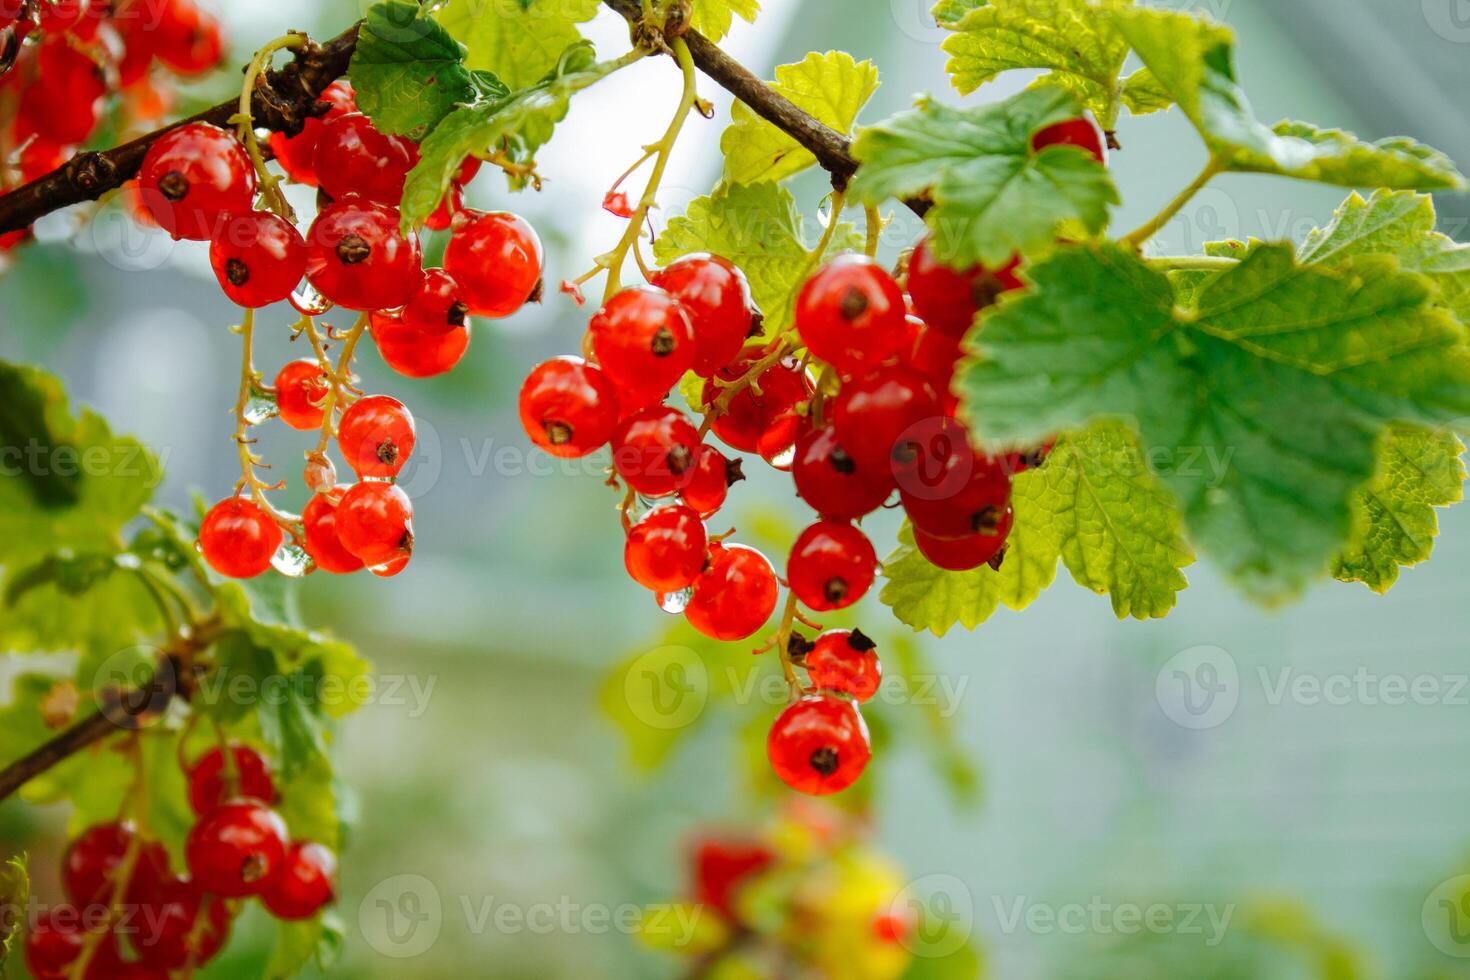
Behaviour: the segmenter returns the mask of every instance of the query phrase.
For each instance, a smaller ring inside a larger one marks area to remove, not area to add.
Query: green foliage
[[[758,0],[690,0],[690,26],[711,40],[718,41],[728,34],[736,15],[748,23],[754,24],[760,9]]]
[[[1033,153],[1030,138],[1043,127],[1076,116],[1080,109],[1073,94],[1055,86],[1036,87],[999,103],[958,110],[922,98],[914,109],[861,131],[852,151],[862,164],[849,189],[857,200],[875,205],[890,197],[928,197],[934,205],[927,218],[935,233],[938,252],[950,264],[963,268],[978,261],[997,269],[1017,253],[1032,256],[1050,253],[1064,227],[1075,226],[1087,234],[1098,234],[1108,225],[1108,208],[1120,201],[1106,168],[1085,151],[1072,146],[1051,146]]]
[[[10,858],[0,868],[0,908],[4,914],[0,916],[0,972],[4,968],[13,950],[23,922],[20,911],[27,907],[30,894],[30,882],[24,854]]]
[[[567,49],[582,40],[576,25],[591,19],[600,9],[600,0],[451,0],[435,13],[440,24],[467,47],[466,66],[489,71],[512,91],[530,87],[557,67]]]

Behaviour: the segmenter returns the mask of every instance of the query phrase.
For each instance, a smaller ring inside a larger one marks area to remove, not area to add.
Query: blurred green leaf
[[[451,0],[435,13],[439,23],[468,48],[466,65],[491,72],[512,91],[533,85],[555,67],[568,47],[582,40],[576,25],[591,19],[600,10],[600,0]]]
[[[754,24],[760,10],[759,0],[691,0],[690,26],[713,41],[719,41],[727,35],[733,23],[733,17],[737,15],[748,23]]]
[[[28,908],[30,896],[30,881],[26,863],[26,856],[22,854],[12,857],[0,866],[0,973],[4,973],[6,965],[14,948],[15,941],[25,924],[23,909]]]

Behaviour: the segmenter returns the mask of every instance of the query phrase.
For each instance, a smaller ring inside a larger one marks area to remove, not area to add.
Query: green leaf
[[[114,436],[103,418],[84,408],[74,417],[59,380],[39,370],[0,362],[0,495],[0,563],[15,565],[67,548],[79,551],[109,551],[117,549],[122,527],[136,517],[163,477],[155,458],[134,440]]]
[[[1123,80],[1121,94],[1123,103],[1133,115],[1143,115],[1170,109],[1174,104],[1169,92],[1160,82],[1150,69],[1144,68],[1135,72]]]
[[[1080,147],[1052,145],[1035,154],[1030,145],[1032,135],[1044,126],[1076,116],[1080,109],[1073,94],[1054,86],[1032,88],[1000,103],[958,110],[921,98],[916,108],[861,131],[852,151],[861,164],[849,191],[860,203],[877,204],[889,197],[929,196],[935,203],[927,219],[935,232],[937,245],[948,263],[962,268],[977,261],[994,268],[1005,264],[1017,252],[1034,256],[1052,251],[1063,225],[1076,225],[1088,234],[1098,234],[1108,225],[1108,208],[1120,200],[1106,168]]]
[[[930,11],[938,27],[954,30],[965,16],[974,10],[987,4],[988,0],[938,0]]]
[[[310,919],[295,921],[282,920],[277,923],[277,939],[264,975],[273,978],[293,977],[314,962],[323,970],[329,970],[340,954],[345,929],[334,913],[328,912]]]
[[[3,971],[14,948],[14,943],[24,924],[23,917],[17,913],[21,910],[27,908],[31,892],[29,876],[26,864],[26,858],[23,854],[12,857],[0,866],[0,909],[5,911],[0,917],[0,971]]]
[[[879,87],[878,72],[870,61],[858,62],[846,52],[830,51],[823,54],[811,52],[800,62],[776,67],[772,88],[822,123],[849,136],[859,112]],[[743,185],[782,180],[815,164],[816,158],[780,129],[756,115],[746,104],[737,101],[732,107],[732,123],[721,136],[720,144],[725,157],[724,180]]]
[[[1118,79],[1130,49],[1116,28],[1108,7],[1089,0],[989,0],[949,26],[957,33],[946,39],[942,47],[951,56],[946,67],[958,92],[967,95],[1009,69],[1051,69],[1041,81],[1068,89],[1109,130],[1115,125],[1118,112]],[[943,17],[952,17],[955,11],[944,10]]]
[[[753,25],[760,9],[758,0],[691,0],[690,21],[691,27],[713,41],[719,41],[729,32],[735,15]]]
[[[1291,598],[1326,570],[1350,536],[1352,496],[1374,475],[1378,435],[1388,422],[1451,423],[1470,415],[1470,353],[1461,324],[1433,306],[1432,284],[1382,256],[1357,257],[1333,268],[1297,265],[1290,245],[1256,245],[1237,267],[1205,283],[1191,307],[1178,307],[1171,281],[1128,250],[1114,245],[1068,248],[1029,270],[1034,287],[988,315],[975,343],[981,359],[967,365],[957,383],[966,417],[983,443],[1024,445],[1105,417],[1129,419],[1140,434],[1149,463],[1182,504],[1190,538],[1259,602]]]
[[[690,252],[709,252],[724,256],[741,268],[749,279],[754,300],[764,313],[767,332],[779,331],[791,321],[791,304],[805,276],[817,236],[808,236],[790,191],[770,182],[753,185],[727,184],[708,196],[691,201],[684,215],[672,218],[652,246],[655,258],[662,266]],[[835,233],[827,254],[860,248],[864,237],[852,224],[842,221]]]
[[[79,651],[83,656],[79,672],[83,680],[112,655],[157,634],[164,626],[157,599],[149,590],[132,557],[68,552],[49,556],[36,565],[14,568],[6,578],[4,615],[0,617],[0,649],[16,652],[50,652]]]
[[[468,48],[466,60],[468,67],[490,71],[512,91],[532,85],[556,67],[566,49],[582,40],[576,25],[591,19],[600,9],[600,0],[451,0],[436,13],[439,23]]]
[[[1198,130],[1222,170],[1267,173],[1348,186],[1432,190],[1465,188],[1465,179],[1445,155],[1403,137],[1368,144],[1343,131],[1319,129],[1303,123],[1284,122],[1270,128],[1256,119],[1235,75],[1234,34],[1229,28],[1198,16],[1161,9],[1126,7],[1114,11],[1115,24],[1153,75],[1145,88],[1155,100],[1161,93],[1177,104]]]
[[[464,63],[466,49],[418,3],[404,0],[376,4],[367,11],[349,69],[358,107],[384,132],[422,139],[454,106],[475,97],[478,87]],[[507,91],[492,75],[483,80],[499,87],[502,95]]]
[[[1410,567],[1429,559],[1439,528],[1435,508],[1461,502],[1467,473],[1461,457],[1465,447],[1453,433],[1397,425],[1386,434],[1379,453],[1378,471],[1372,482],[1360,491],[1354,503],[1359,534],[1339,558],[1333,575],[1340,580],[1361,582],[1377,593],[1385,593],[1397,582],[1400,567]]]

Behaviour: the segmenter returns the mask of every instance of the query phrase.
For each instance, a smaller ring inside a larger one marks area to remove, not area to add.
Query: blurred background
[[[1470,865],[1470,601],[1470,509],[1445,513],[1435,559],[1378,599],[1358,586],[1322,585],[1297,606],[1271,613],[1243,604],[1208,567],[1194,567],[1179,609],[1161,623],[1116,622],[1107,603],[1062,579],[1026,613],[1000,613],[974,632],[913,640],[937,704],[882,704],[895,733],[869,770],[872,842],[921,890],[948,892],[995,978],[1470,977],[1470,909],[1458,907]],[[616,929],[494,923],[494,908],[625,908],[686,894],[685,844],[700,827],[764,821],[773,801],[750,791],[741,733],[765,728],[780,706],[759,694],[714,694],[657,770],[636,765],[616,707],[619,665],[662,644],[669,621],[623,572],[615,502],[596,465],[566,466],[529,453],[513,409],[521,378],[540,359],[576,349],[587,317],[553,286],[584,271],[622,230],[599,206],[605,188],[660,132],[678,94],[668,61],[651,59],[583,95],[540,160],[546,190],[510,197],[494,174],[480,178],[471,203],[515,209],[535,224],[547,248],[548,301],[507,321],[478,324],[467,360],[449,377],[418,383],[391,374],[370,349],[358,360],[366,389],[402,398],[418,418],[420,444],[404,482],[416,505],[417,554],[400,579],[310,577],[301,587],[308,621],[356,642],[385,678],[377,700],[347,721],[339,739],[340,774],[355,793],[353,835],[342,860],[346,949],[333,977],[673,977],[685,966]],[[234,311],[212,280],[204,247],[140,231],[113,208],[77,236],[53,220],[0,283],[0,357],[40,363],[64,377],[72,393],[163,454],[169,476],[157,500],[183,507],[196,489],[213,500],[238,478],[228,411],[238,370]],[[1457,0],[1202,0],[1240,33],[1240,74],[1262,120],[1292,116],[1377,138],[1406,132],[1470,165],[1470,2]],[[726,49],[761,75],[812,50],[845,49],[880,66],[883,85],[862,118],[876,121],[927,90],[954,102],[926,0],[765,0],[758,27],[737,22]],[[1218,180],[1162,237],[1174,253],[1228,236],[1297,237],[1329,219],[1341,192],[1244,175]],[[1204,153],[1178,113],[1124,122],[1112,164],[1126,203],[1114,224],[1128,229],[1150,216],[1196,172]],[[217,4],[233,32],[235,61],[288,26],[331,36],[361,12],[352,2]],[[745,539],[779,556],[806,519],[786,480],[760,474],[735,488],[730,513]],[[718,115],[687,130],[661,201],[666,216],[715,185],[729,97],[705,83]],[[5,847],[32,851],[38,891],[51,891],[65,813],[0,807]],[[382,913],[407,891],[440,903],[432,941],[408,949],[391,938]],[[272,932],[249,916],[229,954],[204,975],[257,977]],[[289,357],[287,311],[263,317],[258,363],[268,377]],[[263,451],[284,469],[308,441],[278,425],[262,427]],[[623,50],[626,27],[606,12],[586,30],[605,55]],[[747,644],[704,653],[709,672],[751,669]],[[1464,240],[1470,199],[1441,199],[1443,230]],[[912,218],[899,213],[883,239],[889,259],[919,235]],[[1174,925],[1141,930],[1115,913],[1160,904]],[[795,185],[803,212],[814,216],[825,187],[812,173]],[[895,632],[874,591],[856,621]],[[943,750],[903,736],[939,716]],[[1016,76],[969,97],[990,100],[1026,84]],[[194,93],[213,102],[236,76],[230,73]],[[872,534],[883,554],[895,529],[878,522]]]

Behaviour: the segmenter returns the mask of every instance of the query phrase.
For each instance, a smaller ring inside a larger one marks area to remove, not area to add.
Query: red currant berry
[[[527,435],[535,445],[554,456],[572,458],[586,456],[611,440],[621,415],[617,391],[611,381],[598,367],[579,358],[567,356],[550,359],[534,368],[523,384],[519,397],[520,418]]]
[[[69,32],[80,23],[87,12],[87,0],[55,0],[54,3],[42,5],[39,12],[39,27],[42,32],[48,34],[57,34]],[[0,27],[6,26],[16,18],[2,9],[4,5],[0,3]]]
[[[832,409],[832,424],[839,441],[868,473],[893,472],[894,464],[911,463],[918,451],[917,442],[922,436],[926,423],[931,423],[942,415],[935,389],[923,376],[905,367],[883,367],[860,379],[844,383]]]
[[[373,567],[368,570],[375,576],[382,578],[390,578],[396,576],[407,568],[411,555],[401,555],[382,565]]]
[[[107,94],[108,88],[103,67],[89,54],[59,35],[42,42],[33,66],[35,79],[22,88],[17,109],[17,130],[24,134],[34,133],[53,144],[80,144],[88,140],[101,118],[101,99]]]
[[[944,263],[936,256],[933,235],[926,235],[918,244],[909,260],[907,286],[917,313],[931,330],[956,338],[962,338],[969,330],[980,311],[994,304],[1003,292],[1024,288],[1018,273],[1020,265],[1019,255],[999,270],[991,271],[979,263],[961,272]]]
[[[48,910],[30,926],[25,945],[26,967],[36,980],[74,980],[76,964],[90,938],[84,927],[89,917],[85,911],[69,905],[59,905]],[[114,937],[109,933],[98,941],[96,950],[81,980],[116,980],[116,971],[121,965],[121,958]]]
[[[693,254],[682,257],[654,275],[651,283],[667,291],[681,303],[690,317],[696,349],[693,370],[702,377],[709,377],[736,357],[749,336],[760,328],[760,317],[755,313],[748,282],[743,273],[725,258],[706,254]]]
[[[189,0],[169,0],[163,4],[155,30],[154,53],[158,60],[174,72],[187,77],[203,74],[218,66],[223,56],[224,42],[219,22],[211,15]]]
[[[786,358],[766,369],[750,384],[746,385],[731,398],[725,411],[717,416],[712,424],[713,431],[725,443],[739,452],[760,453],[764,436],[767,444],[779,440],[767,434],[783,419],[790,416],[797,405],[811,397],[814,390],[809,378],[794,359]],[[725,394],[725,386],[744,378],[764,356],[760,347],[748,347],[703,387],[702,400],[707,409]]]
[[[311,918],[334,900],[337,863],[334,853],[323,845],[307,842],[293,842],[287,853],[285,862],[262,894],[262,900],[267,910],[277,919],[291,921]]]
[[[318,137],[313,164],[321,189],[336,200],[355,194],[367,200],[396,208],[402,198],[407,175],[418,160],[418,150],[415,144],[404,138],[381,133],[367,116],[359,112],[348,112],[327,120]]]
[[[698,432],[680,411],[663,406],[653,406],[634,413],[619,424],[613,435],[613,463],[617,472],[631,488],[649,497],[667,496],[675,492],[687,473],[694,467],[700,443]]]
[[[168,972],[182,969],[190,963],[200,967],[214,958],[222,949],[228,937],[231,921],[229,908],[221,899],[206,895],[192,880],[170,877],[136,896],[137,916],[128,933],[130,941],[140,960],[139,966],[159,971],[158,976],[166,979]]]
[[[306,265],[306,246],[301,234],[292,224],[274,213],[257,211],[229,217],[212,240],[210,248],[210,261],[222,289],[231,300],[242,307],[259,308],[287,299],[300,283]]]
[[[113,822],[91,826],[69,844],[61,861],[61,878],[65,895],[79,906],[110,902],[116,883],[115,878],[136,838],[136,832],[130,824]],[[156,841],[145,841],[138,845],[139,850],[129,883],[129,891],[168,877],[170,873],[167,851]]]
[[[1107,159],[1105,138],[1098,126],[1090,117],[1084,116],[1063,121],[1044,128],[1033,135],[1031,145],[1033,152],[1039,152],[1047,147],[1055,145],[1069,145],[1078,147],[1086,151],[1100,163],[1106,165]]]
[[[955,539],[995,531],[1009,506],[1012,488],[1004,457],[991,457],[974,453],[965,446],[944,459],[939,480],[916,491],[907,480],[901,488],[901,500],[906,512],[917,528],[934,537]]]
[[[624,551],[625,565],[630,576],[643,587],[656,592],[675,592],[690,586],[700,574],[706,561],[708,545],[707,533],[699,514],[687,506],[675,505],[654,509],[633,526],[628,534]]]
[[[406,324],[400,316],[374,312],[370,318],[370,332],[385,363],[396,372],[407,377],[425,378],[447,373],[459,363],[467,351],[471,336],[469,324],[443,333],[429,334]]]
[[[626,194],[619,191],[608,191],[605,195],[602,206],[605,211],[619,218],[628,219],[634,215],[635,211],[634,207],[630,204]]]
[[[266,804],[274,804],[276,792],[269,767],[260,754],[250,747],[242,744],[232,744],[231,749],[234,767],[233,775],[226,772],[224,754],[218,746],[203,754],[188,771],[190,801],[195,813],[202,816],[229,800],[239,797],[254,799]]]
[[[318,361],[310,357],[290,362],[282,367],[274,382],[279,417],[291,428],[304,431],[319,429],[322,425],[324,417],[323,401],[330,390],[330,385]]]
[[[430,269],[425,271],[424,278],[419,288],[404,307],[401,317],[405,325],[427,334],[438,335],[450,332],[465,325],[468,317],[468,305],[458,297],[459,287],[453,277],[441,269]]]
[[[826,795],[846,789],[860,777],[868,762],[871,752],[867,727],[856,705],[848,701],[828,696],[806,697],[790,706],[778,717],[769,734],[767,744],[769,760],[778,777],[794,790],[813,795]]]
[[[860,465],[839,442],[832,426],[803,434],[798,441],[792,472],[797,494],[822,516],[838,520],[856,520],[876,510],[884,504],[895,488],[891,474],[887,466],[872,470]]]
[[[248,578],[261,574],[271,567],[271,562],[283,539],[282,528],[251,499],[235,496],[219,502],[208,512],[200,528],[199,547],[205,559],[216,572],[227,577]]]
[[[484,212],[466,209],[456,217],[453,232],[443,260],[444,269],[461,285],[460,297],[469,305],[471,315],[502,319],[514,313],[530,299],[539,298],[543,257],[541,242],[532,227],[522,218],[506,212]]]
[[[805,530],[798,538],[792,550],[787,568],[787,579],[792,590],[800,601],[814,611],[826,611],[846,608],[862,598],[874,581],[878,560],[872,544],[864,534],[854,525],[832,521],[820,521]]]
[[[804,663],[812,685],[819,690],[847,695],[860,703],[870,700],[878,690],[881,682],[881,667],[874,642],[859,630],[831,630],[819,636],[805,653]]]
[[[679,494],[684,503],[706,518],[710,517],[723,506],[731,486],[745,478],[740,461],[727,458],[714,447],[705,443],[699,448],[694,467],[686,473],[685,478],[679,488]]]
[[[739,545],[717,545],[711,548],[709,565],[695,581],[685,613],[687,620],[699,632],[713,639],[724,641],[737,641],[753,635],[762,628],[774,612],[779,594],[775,570],[765,555],[755,549]]]
[[[396,485],[378,482],[363,482],[355,485],[343,495],[337,509],[336,526],[341,544],[373,570],[411,555],[413,546],[412,505],[407,495]]]
[[[415,446],[415,425],[411,413],[401,402],[388,396],[376,395],[361,398],[344,412],[338,427],[338,444],[343,455],[360,477],[396,477],[408,460]]]
[[[769,868],[776,862],[777,856],[773,850],[758,841],[707,838],[698,842],[694,850],[692,863],[694,868],[695,900],[702,905],[715,910],[731,921],[736,919],[735,904],[740,887]]]
[[[994,530],[956,539],[943,539],[932,536],[917,527],[913,529],[916,544],[921,554],[932,564],[939,568],[951,571],[970,571],[988,563],[998,568],[1014,519],[1012,510],[1008,507],[1002,514]]]
[[[357,112],[351,84],[344,79],[331,83],[320,95],[318,102],[330,106],[321,118],[307,118],[298,136],[290,137],[274,132],[270,138],[270,145],[276,159],[291,180],[310,186],[317,186],[318,182],[315,167],[315,153],[318,142],[327,122],[348,113]]]
[[[906,308],[902,292],[893,278],[872,259],[861,255],[842,255],[828,263],[808,280],[799,294],[796,307],[796,324],[800,337],[812,355],[832,365],[845,375],[876,365],[899,352],[903,345],[906,332]]]
[[[952,418],[959,399],[950,390],[959,362],[964,352],[960,340],[938,330],[925,328],[920,334],[915,345],[912,367],[929,381],[937,393],[941,410]]]
[[[139,174],[141,195],[157,223],[175,239],[209,240],[229,215],[249,211],[256,188],[256,171],[235,135],[207,123],[191,123],[167,132],[152,144],[143,161]]]
[[[302,513],[306,549],[318,568],[333,574],[349,574],[362,569],[364,562],[345,548],[340,539],[336,524],[337,504],[332,502],[335,496],[338,500],[349,488],[344,486],[335,488],[331,493],[316,492]],[[256,795],[249,792],[242,795]]]
[[[641,286],[620,291],[591,319],[589,328],[594,358],[617,386],[624,409],[649,405],[661,400],[690,368],[696,354],[690,318],[678,300],[663,290],[652,286]]]
[[[436,231],[443,231],[452,227],[455,219],[464,208],[463,191],[459,185],[451,184],[438,205],[429,217],[425,219],[425,228]]]
[[[354,198],[325,207],[309,229],[306,276],[322,296],[341,306],[360,311],[395,309],[404,305],[416,292],[423,277],[420,244],[416,233],[400,234],[398,210]]]
[[[274,811],[255,801],[237,800],[220,805],[201,818],[190,831],[185,844],[186,860],[195,884],[204,891],[225,898],[238,898],[258,894],[266,887],[271,877],[283,863],[286,849],[286,830],[284,822]]]

